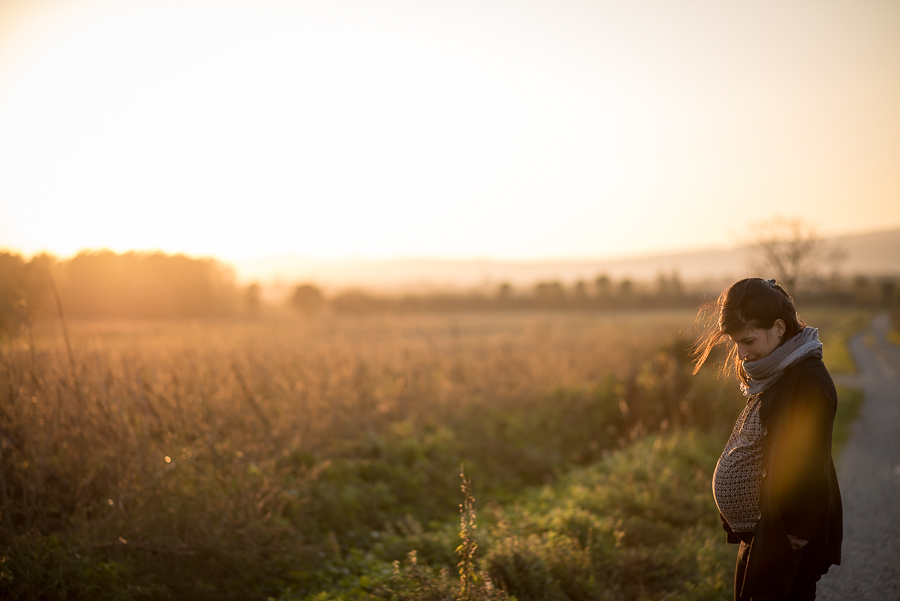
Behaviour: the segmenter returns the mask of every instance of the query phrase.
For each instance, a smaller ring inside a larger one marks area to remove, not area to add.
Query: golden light
[[[637,252],[726,242],[748,215],[801,214],[830,232],[900,225],[900,115],[900,40],[897,5],[722,6],[708,1],[676,6],[663,2],[628,3],[398,2],[84,1],[13,4],[3,16],[5,42],[0,57],[0,247],[68,254],[81,248],[154,249],[234,258],[270,254],[334,257],[436,256],[568,257]]]

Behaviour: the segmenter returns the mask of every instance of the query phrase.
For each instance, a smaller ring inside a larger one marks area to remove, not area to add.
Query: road
[[[858,374],[838,379],[841,383],[860,388],[864,393],[865,400],[858,420],[854,423],[847,443],[837,465],[844,509],[844,536],[842,565],[832,567],[819,583],[817,599],[828,601],[900,601],[900,349],[888,342],[889,319],[886,313],[874,319],[870,330],[854,338],[849,346],[858,367]]]

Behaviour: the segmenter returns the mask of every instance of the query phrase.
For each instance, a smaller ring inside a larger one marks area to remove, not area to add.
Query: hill
[[[505,281],[515,285],[529,285],[542,280],[559,280],[564,282],[589,281],[602,273],[614,278],[653,279],[660,273],[677,272],[683,280],[694,282],[721,282],[738,278],[748,272],[752,251],[746,247],[710,248],[642,256],[571,260],[517,261],[486,259],[443,259],[413,258],[374,260],[312,260],[293,256],[265,257],[236,261],[232,263],[241,281],[260,281],[275,285],[301,281],[311,281],[328,288],[341,288],[355,286],[376,290],[439,290],[490,287]],[[900,274],[900,229],[835,237],[827,239],[840,245],[847,251],[847,259],[839,266],[842,274],[875,276]]]

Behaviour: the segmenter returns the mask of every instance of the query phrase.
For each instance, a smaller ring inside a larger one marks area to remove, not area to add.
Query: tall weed
[[[444,557],[441,526],[456,509],[456,466],[464,462],[486,505],[512,499],[527,487],[543,485],[649,433],[683,427],[718,428],[724,415],[733,420],[735,396],[710,377],[688,378],[682,344],[674,337],[689,314],[622,314],[614,318],[571,314],[470,315],[466,316],[332,317],[292,322],[222,322],[70,323],[74,368],[53,324],[36,327],[34,340],[7,340],[0,348],[0,544],[4,558],[0,593],[9,598],[90,596],[92,578],[62,578],[57,593],[45,592],[43,574],[89,573],[77,565],[112,566],[106,576],[136,583],[133,595],[198,599],[263,598],[288,590],[323,590],[357,570],[354,552],[406,562],[403,527],[425,542],[420,557],[430,563]]]

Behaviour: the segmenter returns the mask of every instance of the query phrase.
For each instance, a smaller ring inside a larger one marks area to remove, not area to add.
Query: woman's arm
[[[794,548],[801,548],[807,541],[826,542],[828,518],[830,505],[830,484],[829,473],[832,429],[836,403],[833,385],[824,369],[811,369],[799,375],[790,393],[790,419],[784,434],[786,438],[779,447],[772,490],[787,532],[791,535]]]
[[[722,523],[723,530],[725,530],[726,534],[726,541],[730,544],[738,544],[741,542],[740,539],[734,532],[723,515],[722,515],[720,511],[719,516]]]

